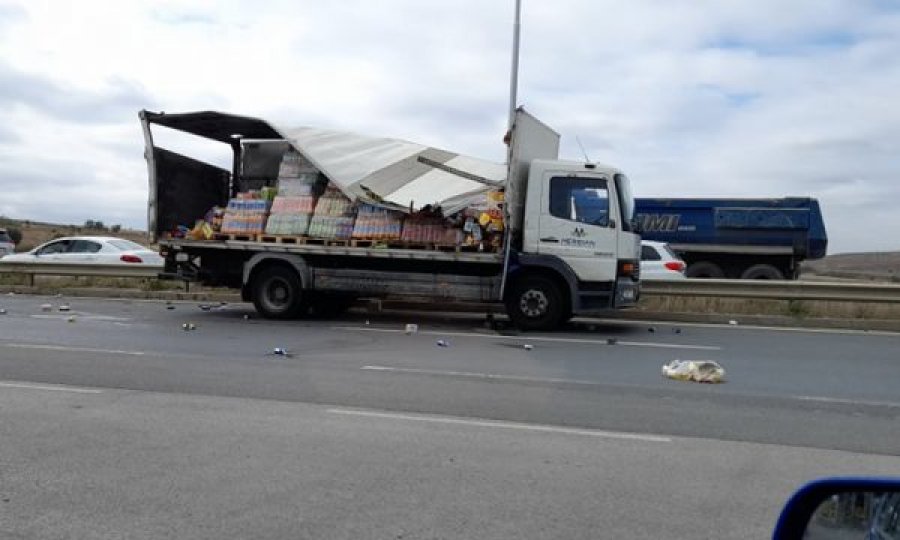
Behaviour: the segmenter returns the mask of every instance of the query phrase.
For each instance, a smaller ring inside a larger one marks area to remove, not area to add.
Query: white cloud
[[[503,160],[512,2],[454,1],[277,1],[264,4],[166,1],[0,2],[0,213],[24,218],[81,222],[87,219],[144,227],[147,183],[137,108],[177,111],[215,109],[261,116],[277,123],[315,125],[404,138],[495,160]],[[563,134],[564,156],[581,156],[574,137],[580,137],[592,158],[612,163],[628,171],[640,196],[816,196],[822,201],[833,251],[900,248],[900,241],[876,232],[900,230],[900,219],[889,205],[898,198],[900,114],[894,95],[900,81],[900,10],[880,1],[818,0],[739,2],[626,2],[571,0],[552,3],[524,0],[520,102]]]

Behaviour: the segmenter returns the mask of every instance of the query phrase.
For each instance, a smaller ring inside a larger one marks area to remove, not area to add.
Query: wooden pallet
[[[346,247],[352,245],[350,240],[327,239],[294,235],[261,235],[258,237],[260,242],[297,245],[306,245],[327,246]]]
[[[255,241],[258,235],[252,234],[236,234],[216,233],[213,237],[214,240],[227,241]]]
[[[305,240],[305,237],[292,235],[273,235],[267,234],[259,236],[259,241],[269,243],[292,244],[303,244]]]

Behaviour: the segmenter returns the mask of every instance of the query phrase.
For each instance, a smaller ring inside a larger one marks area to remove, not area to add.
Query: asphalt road
[[[768,536],[782,501],[801,482],[827,474],[895,474],[899,469],[900,335],[874,333],[793,331],[742,327],[601,322],[547,335],[489,331],[480,318],[410,314],[377,317],[359,314],[332,321],[262,322],[246,305],[229,305],[203,312],[196,304],[18,296],[0,296],[0,301],[0,461],[0,537],[96,538],[242,538],[593,538],[614,536],[684,538],[743,538]],[[728,370],[725,385],[702,385],[663,379],[660,366],[673,359],[716,359]],[[405,323],[419,324],[418,333],[404,334]],[[275,346],[289,350],[290,356],[273,355]]]

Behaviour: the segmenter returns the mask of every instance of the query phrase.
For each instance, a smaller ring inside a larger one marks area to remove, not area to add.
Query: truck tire
[[[707,261],[700,261],[689,265],[686,272],[686,276],[689,278],[701,278],[722,279],[725,275],[721,267],[714,263]]]
[[[273,266],[263,269],[252,279],[252,300],[258,313],[264,317],[272,319],[290,319],[295,318],[305,313],[309,307],[305,301],[299,278],[293,270],[283,266]]]
[[[741,275],[741,279],[753,279],[776,280],[781,280],[785,279],[783,273],[779,269],[772,265],[768,264],[757,264],[746,269]]]
[[[522,330],[551,330],[556,328],[567,318],[569,311],[560,287],[552,279],[542,276],[527,276],[513,283],[506,300],[507,313],[513,323]]]

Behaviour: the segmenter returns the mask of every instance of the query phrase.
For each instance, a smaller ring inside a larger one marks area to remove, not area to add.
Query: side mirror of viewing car
[[[814,481],[801,488],[789,499],[781,513],[773,535],[773,540],[824,540],[839,539],[884,540],[900,538],[900,479],[854,478],[828,478]]]

